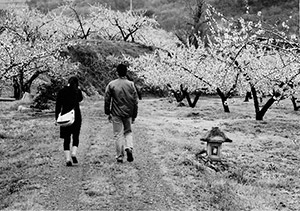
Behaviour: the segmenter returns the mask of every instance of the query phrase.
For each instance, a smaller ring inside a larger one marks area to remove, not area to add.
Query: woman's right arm
[[[55,119],[56,121],[60,112],[61,112],[62,104],[61,92],[58,92],[57,99],[56,99],[55,114]]]
[[[79,89],[78,90],[78,102],[81,102],[83,99],[82,91]]]

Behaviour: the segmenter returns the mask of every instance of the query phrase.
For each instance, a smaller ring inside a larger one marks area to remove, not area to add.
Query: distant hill
[[[227,17],[243,17],[246,19],[251,20],[257,18],[257,14],[260,10],[262,13],[262,17],[267,23],[280,26],[284,21],[288,20],[291,27],[289,32],[298,34],[298,27],[299,15],[298,0],[249,0],[248,3],[249,9],[247,14],[245,0],[206,0],[206,2],[214,6],[216,9]],[[162,28],[171,31],[181,29],[186,27],[190,21],[190,12],[187,6],[189,4],[193,5],[196,0],[132,0],[133,8],[135,10],[146,10],[148,15],[155,15]],[[0,8],[13,3],[23,4],[25,2],[32,7],[36,7],[44,12],[51,10],[68,1],[66,0],[0,0]],[[84,8],[89,4],[102,3],[112,8],[110,9],[124,11],[130,9],[130,0],[73,0],[74,3],[79,10],[80,7]]]
[[[0,0],[0,9],[3,9],[10,5],[14,4],[21,5],[19,6],[26,4],[26,0]]]
[[[248,0],[249,11],[248,15],[246,12],[246,0],[206,0],[206,2],[214,6],[221,13],[228,17],[243,17],[246,19],[251,19],[255,18],[258,11],[262,12],[262,16],[265,21],[273,25],[275,24],[280,25],[284,21],[288,19],[292,26],[290,30],[298,33],[298,25],[299,15],[298,0]],[[189,20],[190,12],[187,6],[188,4],[192,5],[197,0],[132,0],[133,8],[135,10],[147,10],[149,15],[155,15],[162,28],[171,31],[186,27]],[[89,4],[93,4],[97,3],[106,4],[112,8],[110,9],[124,11],[130,9],[130,0],[74,0],[75,5],[78,7],[84,7]],[[27,0],[28,4],[33,7],[36,7],[45,12],[54,8],[67,1],[65,0]],[[26,0],[0,0],[0,6],[2,2],[23,2]]]
[[[253,19],[256,15],[258,11],[262,11],[262,16],[265,21],[273,25],[275,24],[280,25],[284,20],[289,20],[290,25],[293,25],[291,30],[296,31],[297,32],[299,16],[299,12],[298,0],[249,0],[248,3],[249,9],[246,15],[246,7],[245,0],[204,0],[208,3],[214,6],[221,13],[228,17],[240,17],[242,16],[247,19]],[[169,31],[179,29],[186,26],[190,13],[186,6],[189,4],[193,4],[197,0],[132,0],[133,10],[147,10],[149,15],[155,15],[162,28],[163,28]],[[0,9],[12,3],[22,4],[26,3],[32,7],[36,7],[45,12],[55,8],[64,3],[68,0],[0,0]],[[99,3],[108,5],[111,9],[123,11],[130,9],[130,0],[73,0],[74,3],[78,8],[85,7],[89,4]]]
[[[27,0],[0,0],[0,4],[6,4],[21,3],[26,3]]]

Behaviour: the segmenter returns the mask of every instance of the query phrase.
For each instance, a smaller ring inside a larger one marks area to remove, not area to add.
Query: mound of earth
[[[96,93],[103,94],[106,85],[110,81],[116,77],[114,69],[116,65],[124,61],[124,56],[137,57],[144,54],[148,54],[153,52],[155,48],[154,47],[142,45],[142,44],[118,41],[102,40],[80,40],[68,46],[64,52],[63,52],[71,57],[71,61],[80,63],[80,80],[83,87],[83,91],[88,95],[92,95]],[[129,73],[131,78],[136,82],[138,81],[137,77],[133,73]]]

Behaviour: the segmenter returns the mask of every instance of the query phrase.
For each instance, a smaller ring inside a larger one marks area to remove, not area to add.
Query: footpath
[[[117,163],[114,158],[115,154],[115,147],[112,137],[112,126],[107,120],[103,112],[103,102],[96,103],[82,106],[83,121],[78,152],[79,165],[71,167],[66,167],[63,163],[64,157],[61,151],[55,152],[51,173],[47,179],[47,191],[38,193],[40,200],[39,204],[43,204],[42,209],[51,210],[149,210],[184,210],[186,206],[184,195],[177,193],[167,176],[166,171],[161,163],[161,153],[159,153],[161,147],[153,140],[154,136],[153,132],[147,123],[147,118],[140,117],[133,126],[134,134],[134,156],[135,160],[131,163],[127,162],[125,158],[125,163]],[[141,113],[144,108],[140,107]]]

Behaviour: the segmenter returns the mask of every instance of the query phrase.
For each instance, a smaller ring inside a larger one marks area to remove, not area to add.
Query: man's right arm
[[[110,109],[111,99],[111,95],[110,84],[108,84],[105,91],[105,98],[104,107],[105,113],[106,115],[110,115]]]

